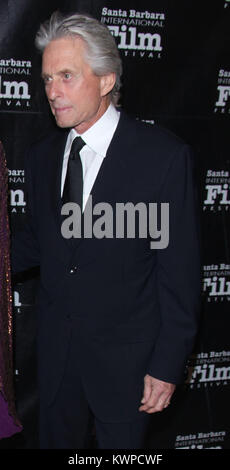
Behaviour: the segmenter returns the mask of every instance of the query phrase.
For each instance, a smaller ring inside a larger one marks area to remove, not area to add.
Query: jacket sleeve
[[[168,247],[157,252],[157,289],[160,308],[161,320],[160,331],[148,369],[148,374],[159,379],[172,383],[178,383],[183,380],[186,362],[188,357],[192,350],[197,331],[200,303],[201,270],[200,265],[200,240],[198,218],[198,207],[195,187],[191,149],[186,145],[182,145],[181,150],[174,155],[161,190],[161,202],[169,202],[169,242]]]

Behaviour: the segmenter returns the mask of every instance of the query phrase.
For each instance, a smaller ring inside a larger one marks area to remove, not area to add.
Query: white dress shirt
[[[80,152],[80,156],[82,164],[83,176],[83,212],[89,196],[103,160],[106,156],[106,154],[119,120],[120,114],[111,103],[106,111],[96,123],[85,132],[80,135],[83,140],[86,144]],[[61,196],[63,191],[67,168],[69,155],[72,143],[75,137],[79,135],[74,128],[68,134],[63,160],[61,187]]]

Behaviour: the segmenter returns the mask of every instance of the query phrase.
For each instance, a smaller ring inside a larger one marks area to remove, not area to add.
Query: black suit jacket
[[[121,118],[92,190],[93,206],[99,202],[108,202],[114,209],[117,202],[169,203],[170,220],[169,245],[165,250],[151,250],[149,238],[96,238],[71,241],[64,239],[61,234],[61,204],[60,191],[62,162],[67,132],[58,131],[31,148],[29,155],[26,176],[28,185],[29,221],[23,233],[17,235],[13,248],[13,269],[18,271],[40,264],[41,278],[38,300],[38,354],[41,400],[51,403],[58,389],[64,372],[70,343],[74,341],[84,384],[91,407],[95,414],[104,421],[117,421],[130,419],[138,414],[138,405],[142,396],[144,374],[148,374],[165,381],[175,383],[181,382],[187,357],[191,351],[196,333],[199,307],[200,283],[199,247],[193,174],[190,149],[179,138],[155,125],[149,126],[134,120],[121,113]]]

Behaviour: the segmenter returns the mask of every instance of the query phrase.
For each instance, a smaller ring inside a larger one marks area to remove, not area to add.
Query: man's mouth
[[[54,112],[55,114],[59,114],[67,112],[72,108],[69,106],[56,106],[58,107],[53,107]]]

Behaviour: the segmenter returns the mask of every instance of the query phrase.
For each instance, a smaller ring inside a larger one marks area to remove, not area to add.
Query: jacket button
[[[75,267],[71,267],[70,271],[69,271],[71,275],[76,274],[77,268],[77,266],[73,266]]]

